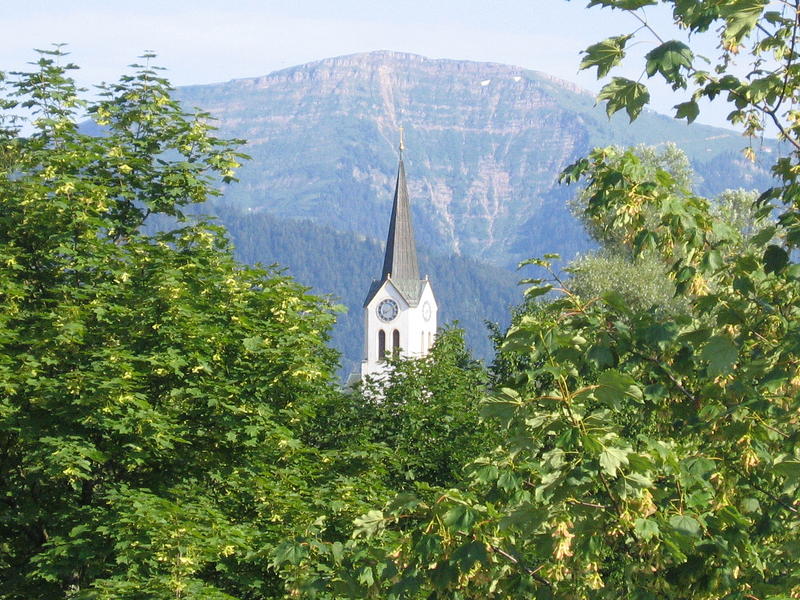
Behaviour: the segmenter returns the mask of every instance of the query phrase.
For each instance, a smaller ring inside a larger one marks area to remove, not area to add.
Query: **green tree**
[[[512,378],[485,403],[484,414],[505,431],[498,450],[473,464],[473,482],[430,503],[403,500],[360,518],[355,536],[381,546],[357,561],[351,572],[384,574],[369,585],[370,592],[387,596],[589,598],[729,598],[786,599],[800,595],[800,438],[798,431],[800,368],[800,267],[791,257],[800,242],[800,206],[796,192],[800,126],[796,119],[798,2],[771,4],[763,0],[593,0],[589,3],[626,11],[644,23],[638,34],[652,33],[641,7],[660,4],[673,8],[676,24],[694,35],[713,30],[719,37],[723,58],[708,71],[696,70],[694,53],[682,41],[661,39],[647,57],[646,74],[662,77],[677,90],[693,87],[692,99],[677,106],[678,116],[693,120],[700,109],[697,99],[725,94],[735,107],[729,118],[757,134],[768,118],[797,150],[777,161],[774,171],[781,183],[763,194],[753,214],[755,233],[743,245],[742,230],[709,201],[677,186],[666,169],[646,170],[634,152],[601,148],[566,170],[565,179],[586,184],[584,219],[628,245],[634,258],[648,252],[666,266],[686,309],[667,323],[657,312],[632,305],[615,292],[586,301],[563,285],[562,295],[519,319],[507,334],[502,349],[526,369],[524,377]],[[615,77],[601,94],[611,113],[623,109],[634,119],[648,100],[644,84]],[[622,60],[632,33],[590,46],[583,64],[604,76]],[[752,61],[753,71],[740,79],[727,68],[734,54]],[[560,282],[536,284],[528,297],[544,294]],[[531,261],[549,270],[549,261]],[[776,210],[777,223],[767,219]]]
[[[625,218],[615,223],[611,221],[613,215],[596,211],[589,214],[587,207],[596,189],[588,188],[577,195],[572,204],[576,216],[581,219],[590,235],[601,245],[600,249],[578,258],[568,265],[570,291],[588,300],[612,291],[618,294],[633,308],[658,311],[666,317],[686,311],[686,299],[675,295],[675,282],[668,272],[678,256],[662,257],[650,247],[635,251],[636,239],[629,236]],[[617,164],[617,169],[623,169],[641,185],[657,186],[659,190],[651,193],[664,194],[676,199],[693,196],[692,186],[696,178],[684,153],[671,143],[662,148],[639,146],[628,152],[619,148],[605,148],[604,161]],[[740,235],[739,246],[744,248],[755,233],[759,222],[764,226],[767,217],[755,203],[758,193],[741,190],[726,190],[710,201],[712,212],[720,221],[728,224]],[[654,227],[659,216],[649,209],[641,215],[648,227]]]
[[[497,451],[474,463],[472,484],[429,503],[389,505],[385,511],[370,513],[356,535],[383,539],[383,570],[391,574],[383,593],[408,589],[440,595],[585,598],[616,597],[728,597],[785,598],[798,592],[800,453],[798,446],[798,351],[797,342],[800,270],[773,240],[781,237],[780,225],[764,225],[743,251],[738,231],[714,216],[708,201],[695,197],[671,203],[668,195],[643,195],[640,183],[601,150],[592,154],[581,173],[598,196],[587,210],[626,221],[644,204],[659,217],[651,230],[642,214],[625,225],[631,235],[646,232],[664,259],[679,256],[673,272],[688,310],[667,323],[655,312],[632,307],[614,292],[590,303],[569,292],[519,320],[507,334],[502,351],[526,365],[526,375],[497,390],[483,409],[506,432]],[[610,190],[603,182],[609,178],[621,182]]]
[[[464,478],[463,467],[476,457],[492,448],[496,437],[490,428],[480,422],[479,405],[486,391],[487,375],[485,367],[471,357],[465,343],[463,330],[453,327],[446,327],[440,330],[430,353],[423,357],[387,357],[387,370],[381,377],[369,377],[341,395],[334,395],[317,410],[314,420],[316,426],[306,432],[309,442],[325,449],[357,448],[372,454],[375,466],[379,465],[387,499],[391,496],[392,490],[430,489],[451,486]]]
[[[203,222],[181,224],[172,231],[146,236],[140,228],[151,213],[181,218],[181,207],[215,194],[220,181],[230,181],[240,158],[234,143],[216,139],[207,115],[186,113],[170,97],[170,87],[154,68],[143,66],[104,89],[98,101],[82,101],[60,50],[42,53],[36,72],[14,74],[4,82],[6,116],[0,128],[0,455],[0,598],[263,598],[283,595],[284,582],[273,562],[297,550],[285,544],[295,531],[324,527],[326,516],[364,509],[361,504],[330,505],[354,485],[349,455],[327,453],[300,440],[318,405],[330,392],[335,356],[325,345],[333,318],[330,307],[285,276],[236,264],[222,231]],[[87,112],[103,130],[98,136],[87,133],[79,123]],[[32,119],[22,134],[17,109],[26,108]]]
[[[657,311],[666,316],[680,312],[686,308],[684,299],[675,297],[675,285],[668,273],[670,266],[652,251],[634,253],[633,243],[622,223],[611,223],[611,215],[588,216],[586,210],[593,190],[587,189],[576,195],[572,203],[573,211],[593,238],[601,245],[600,249],[576,259],[566,268],[571,275],[568,284],[570,291],[588,300],[612,291],[618,294],[632,307]],[[672,143],[662,148],[638,146],[631,153],[619,148],[606,148],[606,161],[627,165],[628,170],[641,182],[661,186],[665,192],[677,197],[688,196],[695,178],[687,156]],[[649,225],[659,218],[651,210],[642,216]]]
[[[569,265],[570,276],[568,284],[570,291],[586,299],[598,298],[608,292],[613,291],[636,309],[653,309],[666,316],[680,313],[685,307],[685,301],[680,297],[675,298],[675,284],[669,276],[669,267],[650,253],[635,258],[626,253],[613,252],[608,250],[600,250],[578,258]]]
[[[606,160],[610,162],[615,161],[627,161],[628,169],[635,169],[637,178],[645,182],[653,182],[669,189],[672,194],[690,194],[697,178],[685,153],[672,142],[661,147],[640,145],[630,150],[615,147],[606,149]],[[610,222],[610,215],[604,219],[599,215],[587,219],[586,209],[591,197],[591,190],[581,190],[570,203],[573,214],[580,220],[589,234],[604,250],[621,254],[630,254],[631,240],[625,238],[625,229]],[[656,215],[648,215],[649,222],[654,222]],[[632,160],[628,152],[635,156],[637,160]]]
[[[484,394],[487,377],[485,367],[471,358],[465,343],[463,330],[450,327],[440,330],[430,353],[421,359],[390,358],[387,376],[363,382],[351,399],[360,414],[361,426],[366,427],[372,440],[386,443],[393,455],[387,467],[390,477],[389,484],[398,489],[409,487],[412,482],[438,487],[449,487],[464,478],[463,467],[493,446],[494,440],[491,429],[480,422],[479,404]]]
[[[749,191],[742,189],[730,189],[724,191],[713,200],[712,211],[716,217],[730,225],[741,234],[741,239],[738,243],[743,248],[750,244],[752,239],[758,232],[758,226],[766,220],[772,220],[771,215],[765,215],[757,201],[758,193],[754,191]]]
[[[492,449],[498,438],[496,430],[479,418],[479,403],[485,392],[487,373],[482,364],[473,360],[465,346],[463,330],[448,326],[440,331],[430,353],[422,358],[390,358],[385,376],[369,379],[347,394],[334,398],[324,411],[318,411],[319,427],[311,433],[320,445],[332,451],[350,450],[360,454],[377,476],[371,492],[399,509],[413,509],[423,499],[434,502],[445,494],[445,490],[467,480],[465,466]],[[299,557],[287,555],[281,565],[293,577],[298,589],[317,594],[323,589],[333,590],[335,597],[364,594],[380,575],[386,575],[381,545],[363,544],[324,532],[308,530],[308,537],[300,537],[295,543],[310,549]],[[358,529],[368,530],[382,521],[382,513],[372,510],[354,520]],[[337,533],[353,531],[351,522],[348,528],[340,528]],[[340,576],[351,568],[349,575]]]

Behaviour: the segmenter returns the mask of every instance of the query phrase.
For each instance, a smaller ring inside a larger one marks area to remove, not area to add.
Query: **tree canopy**
[[[793,259],[800,239],[796,188],[798,153],[796,41],[800,6],[794,2],[769,3],[763,0],[593,0],[588,4],[628,12],[643,25],[639,30],[590,46],[581,65],[605,76],[625,58],[625,47],[635,36],[656,35],[656,48],[647,54],[644,75],[665,79],[677,91],[691,88],[691,99],[676,106],[678,118],[696,119],[701,99],[722,96],[734,105],[728,119],[756,136],[771,122],[793,149],[773,167],[778,185],[759,196],[746,232],[727,210],[697,195],[667,168],[646,164],[635,151],[599,148],[567,169],[562,178],[585,185],[583,217],[597,235],[624,247],[633,258],[649,255],[670,279],[681,305],[667,318],[610,290],[595,296],[579,296],[552,270],[548,258],[527,261],[546,273],[529,281],[528,298],[543,298],[535,310],[522,311],[502,341],[502,383],[484,404],[483,414],[504,431],[497,450],[473,462],[471,483],[446,492],[434,502],[404,497],[358,520],[355,536],[367,548],[349,570],[360,575],[358,593],[383,597],[692,598],[786,599],[800,594],[800,450],[798,429],[800,369],[800,266]],[[688,44],[660,36],[649,24],[643,8],[658,4],[672,8],[676,26],[693,34],[716,32],[722,58],[703,71]],[[645,84],[615,77],[600,93],[610,113],[625,109],[634,120],[649,100]],[[738,77],[728,68],[735,54],[753,65],[747,76]]]
[[[363,396],[364,419],[353,400],[330,386],[334,358],[325,346],[331,308],[284,276],[236,265],[221,231],[201,222],[146,236],[140,227],[152,212],[180,217],[181,207],[210,195],[241,158],[230,143],[215,139],[207,116],[187,114],[169,98],[167,83],[145,65],[85,107],[104,131],[92,136],[77,125],[82,103],[58,52],[41,57],[38,71],[9,79],[6,109],[21,101],[33,114],[33,133],[22,135],[10,119],[0,127],[0,297],[6,309],[0,317],[0,595],[9,598],[256,598],[286,596],[412,598],[682,598],[784,600],[800,596],[800,271],[796,258],[800,237],[797,35],[800,0],[590,0],[596,6],[629,12],[643,27],[588,47],[582,66],[606,77],[625,57],[626,46],[638,35],[656,36],[642,71],[692,95],[676,107],[678,118],[696,119],[702,98],[723,97],[734,106],[728,118],[755,136],[771,121],[790,148],[775,163],[776,184],[749,207],[743,194],[731,193],[715,203],[697,195],[679,171],[633,150],[600,147],[565,170],[562,178],[585,188],[578,207],[591,232],[633,262],[647,256],[678,298],[668,312],[632,301],[607,285],[577,291],[552,268],[550,256],[523,264],[544,271],[527,280],[526,302],[501,340],[492,382],[477,422],[474,403],[486,377],[467,360],[458,336],[445,335],[429,361],[397,363],[375,403]],[[704,71],[688,43],[655,33],[642,10],[659,3],[672,9],[678,29],[718,36],[721,58]],[[614,77],[601,94],[610,114],[622,109],[635,119],[649,98],[644,83]],[[734,55],[752,63],[745,77],[729,70]],[[463,446],[439,447],[454,436]]]
[[[282,542],[327,514],[344,511],[328,503],[353,486],[347,452],[330,455],[300,439],[331,392],[335,356],[325,345],[333,316],[329,305],[280,273],[237,265],[222,230],[203,222],[180,222],[181,207],[215,194],[242,158],[233,142],[216,139],[208,115],[187,113],[170,96],[170,87],[154,67],[140,66],[115,84],[104,86],[98,100],[83,101],[60,50],[43,53],[34,72],[12,74],[6,81],[4,106],[12,115],[26,108],[30,122],[4,118],[0,142],[0,478],[0,598],[249,598],[282,595],[284,581],[271,563]],[[180,219],[174,229],[146,236],[141,228],[150,214],[166,214]],[[79,121],[88,113],[102,129],[97,135]],[[361,501],[369,498],[369,475],[362,475]]]

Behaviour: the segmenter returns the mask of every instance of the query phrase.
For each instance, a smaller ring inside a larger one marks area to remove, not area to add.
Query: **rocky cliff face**
[[[276,72],[262,77],[179,89],[179,97],[187,104],[201,107],[218,118],[222,135],[245,138],[252,161],[240,171],[241,183],[226,190],[226,200],[283,217],[304,217],[343,230],[381,239],[385,237],[397,161],[396,149],[401,124],[405,129],[407,174],[419,244],[437,252],[457,252],[507,266],[540,251],[556,251],[568,256],[586,246],[586,239],[564,206],[570,193],[556,185],[558,172],[593,146],[612,143],[659,143],[674,139],[701,167],[745,145],[733,132],[699,126],[688,127],[658,114],[646,114],[630,127],[625,119],[608,120],[589,94],[553,77],[507,65],[430,59],[420,56],[383,51],[329,59]]]

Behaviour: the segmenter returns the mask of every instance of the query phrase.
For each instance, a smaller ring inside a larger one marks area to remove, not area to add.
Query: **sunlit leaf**
[[[650,101],[650,95],[647,89],[643,84],[624,78],[618,77],[614,77],[611,82],[605,85],[597,96],[598,101],[606,101],[606,111],[609,117],[620,110],[625,109],[631,122],[635,120],[639,115],[644,107]]]
[[[624,56],[624,50],[626,42],[631,39],[632,35],[623,35],[609,38],[601,42],[589,46],[585,51],[585,55],[578,68],[582,70],[597,67],[596,77],[601,78],[607,75],[611,68],[619,64]]]
[[[728,336],[722,335],[715,335],[710,338],[705,345],[701,353],[701,357],[708,362],[708,370],[711,377],[726,374],[730,372],[738,357],[738,348]]]
[[[605,448],[604,448],[599,457],[600,464],[604,472],[613,477],[616,476],[618,469],[622,466],[628,465],[628,457],[629,451],[616,447],[610,446]]]

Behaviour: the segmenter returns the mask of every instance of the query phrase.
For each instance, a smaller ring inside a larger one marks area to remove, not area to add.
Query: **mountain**
[[[327,59],[254,78],[177,89],[177,96],[185,105],[198,107],[218,118],[219,136],[247,139],[244,149],[253,158],[240,169],[240,183],[225,187],[222,200],[201,209],[216,216],[230,231],[240,261],[280,264],[317,294],[330,294],[349,310],[338,318],[331,342],[343,354],[343,375],[357,367],[363,343],[362,301],[372,279],[379,276],[394,187],[400,126],[405,128],[405,163],[422,271],[430,275],[441,308],[440,323],[459,321],[475,354],[488,360],[492,354],[484,321],[503,321],[521,297],[516,275],[508,270],[520,260],[554,251],[567,258],[590,247],[590,242],[567,206],[575,190],[557,184],[559,171],[595,146],[676,143],[687,152],[699,176],[700,192],[711,195],[727,187],[763,188],[769,185],[766,169],[743,160],[740,151],[747,142],[734,132],[695,124],[690,126],[648,111],[631,125],[623,115],[609,120],[590,93],[549,75],[508,65],[447,60],[384,51]],[[775,153],[776,146],[764,142],[762,154]]]
[[[631,125],[623,115],[609,120],[590,93],[549,75],[509,65],[449,60],[433,60],[415,55],[383,51],[328,59],[283,70],[260,77],[178,89],[178,97],[187,105],[200,107],[217,118],[221,136],[246,138],[245,150],[253,159],[240,170],[240,183],[225,189],[225,203],[284,218],[301,218],[338,230],[380,240],[385,239],[397,162],[396,148],[401,124],[405,128],[407,173],[419,248],[424,251],[446,255],[462,254],[507,267],[525,258],[553,251],[568,257],[588,247],[588,240],[566,206],[572,191],[557,184],[558,172],[596,145],[660,144],[672,140],[687,152],[703,181],[701,190],[711,194],[725,187],[765,187],[767,171],[742,159],[739,151],[747,142],[734,132],[700,125],[688,125],[649,111]],[[765,143],[764,153],[776,151]]]

